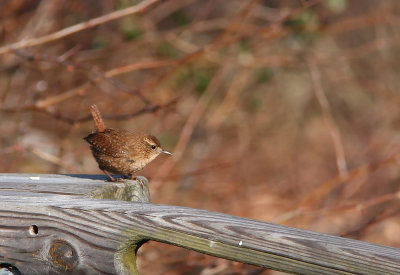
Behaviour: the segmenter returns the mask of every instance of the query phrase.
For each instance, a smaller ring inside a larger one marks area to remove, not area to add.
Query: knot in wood
[[[70,270],[74,268],[77,264],[78,262],[78,255],[76,251],[67,241],[58,239],[53,242],[50,248],[49,253],[50,257],[51,257],[54,264],[56,266],[65,270]]]

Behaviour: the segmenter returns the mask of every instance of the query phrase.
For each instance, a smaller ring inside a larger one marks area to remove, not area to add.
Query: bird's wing
[[[129,150],[126,141],[123,140],[117,130],[109,129],[104,130],[106,131],[93,133],[84,138],[91,146],[94,149],[98,151],[113,157],[124,157],[128,156]]]

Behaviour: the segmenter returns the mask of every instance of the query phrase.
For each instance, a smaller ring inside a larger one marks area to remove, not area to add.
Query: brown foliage
[[[174,153],[174,158],[159,158],[140,173],[149,177],[153,201],[212,210],[400,247],[393,233],[399,230],[399,163],[400,144],[397,140],[399,121],[399,23],[400,2],[396,0],[382,1],[362,0],[296,1],[186,0],[142,1],[136,9],[130,1],[56,0],[8,0],[0,3],[0,117],[0,162],[1,172],[54,173],[100,173],[82,137],[93,129],[88,107],[95,103],[103,110],[105,120],[110,127],[151,132],[160,138],[165,147]],[[223,274],[268,272],[182,251],[178,248],[167,248],[173,255],[164,260],[162,274]],[[142,266],[155,274],[145,262],[164,255],[153,242],[142,250]]]

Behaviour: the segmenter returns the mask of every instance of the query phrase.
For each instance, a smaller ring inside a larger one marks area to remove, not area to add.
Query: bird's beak
[[[162,152],[163,153],[170,155],[171,155],[173,154],[163,149]]]

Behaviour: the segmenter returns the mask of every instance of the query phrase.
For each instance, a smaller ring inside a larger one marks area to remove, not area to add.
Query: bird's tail
[[[93,104],[90,108],[90,111],[93,117],[95,124],[95,128],[97,132],[103,132],[105,129],[106,128],[100,112],[97,106],[98,105]]]

